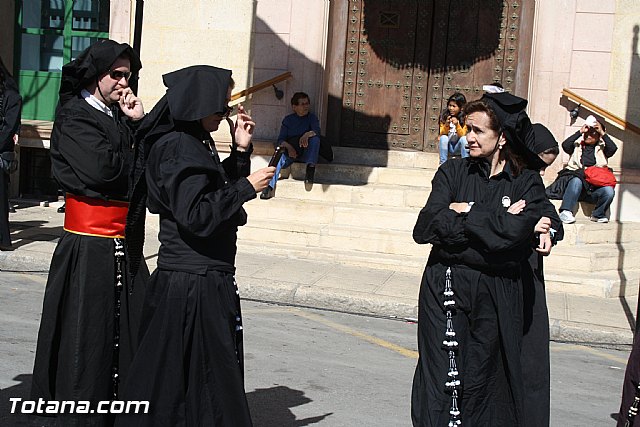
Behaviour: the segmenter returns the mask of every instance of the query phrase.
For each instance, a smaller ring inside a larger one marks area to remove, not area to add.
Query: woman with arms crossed
[[[520,364],[520,342],[522,335],[522,287],[520,264],[529,256],[534,228],[541,215],[544,198],[544,188],[538,172],[526,169],[526,158],[533,157],[526,148],[519,120],[526,119],[526,114],[515,111],[515,106],[509,105],[511,94],[484,94],[481,100],[471,102],[465,106],[469,157],[447,161],[437,171],[432,183],[432,190],[425,207],[421,210],[413,232],[414,241],[433,245],[422,280],[419,298],[418,347],[420,355],[413,382],[412,417],[414,426],[452,426],[463,425],[512,426],[521,424],[523,388]]]

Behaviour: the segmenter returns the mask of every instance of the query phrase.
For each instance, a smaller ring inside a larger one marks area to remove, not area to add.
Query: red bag
[[[616,187],[617,181],[611,169],[606,166],[602,167],[596,166],[591,166],[584,169],[585,180],[590,184],[599,187],[606,187],[604,186]]]

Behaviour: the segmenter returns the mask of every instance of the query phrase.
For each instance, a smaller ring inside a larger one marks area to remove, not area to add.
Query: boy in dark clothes
[[[288,115],[283,119],[278,140],[278,144],[286,149],[276,168],[275,174],[269,185],[260,195],[260,199],[269,199],[273,197],[281,169],[288,167],[295,161],[303,162],[307,164],[305,179],[305,183],[314,183],[315,167],[317,163],[321,145],[320,134],[320,124],[317,116],[309,111],[310,105],[309,96],[303,92],[296,92],[291,99],[291,103],[294,113]]]

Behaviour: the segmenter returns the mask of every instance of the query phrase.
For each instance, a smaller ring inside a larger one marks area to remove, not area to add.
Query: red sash
[[[116,201],[107,201],[83,196],[79,196],[67,193],[66,200],[64,227],[66,231],[78,234],[93,236],[113,238],[124,238],[125,230],[126,218],[128,210],[128,202]]]

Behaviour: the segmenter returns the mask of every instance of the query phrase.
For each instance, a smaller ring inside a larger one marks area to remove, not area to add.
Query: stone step
[[[300,246],[281,242],[277,244],[270,245],[260,242],[243,238],[239,234],[238,247],[239,252],[256,253],[265,253],[299,259],[303,262],[307,259],[312,260],[320,260],[328,262],[344,264],[358,267],[378,269],[385,271],[391,270],[411,274],[420,275],[424,269],[428,255],[427,253],[422,257],[410,257],[385,253],[373,255],[369,252],[360,252],[351,250],[329,249],[317,246],[311,247]]]
[[[344,147],[333,147],[334,155],[333,163],[342,163],[358,165],[378,166],[398,168],[412,168],[437,169],[439,162],[439,158],[437,153],[429,153],[423,152],[375,150]]]
[[[266,201],[257,199],[246,204],[250,222],[239,230],[239,250],[271,253],[303,259],[319,259],[352,265],[401,271],[419,275],[423,270],[431,245],[416,245],[410,236],[416,219],[430,192],[430,183],[437,166],[437,155],[430,153],[394,152],[336,147],[334,163],[317,165],[315,185],[304,185],[305,165],[296,163],[289,169],[292,179],[279,181],[275,198]],[[599,224],[588,221],[586,212],[578,212],[576,224],[565,225],[565,238],[544,262],[549,292],[569,292],[580,295],[614,297],[622,293],[630,294],[637,293],[640,270],[633,262],[639,256],[640,223],[613,221],[607,224]],[[640,192],[626,191],[624,184],[615,191],[625,195],[614,200],[613,219],[624,198],[626,212],[637,211],[633,197]]]
[[[425,247],[418,245],[414,242],[410,233],[403,231],[381,229],[373,231],[369,228],[334,225],[296,224],[286,220],[252,220],[239,230],[239,239],[245,239],[250,241],[270,243],[284,243],[292,245],[313,246],[329,250],[352,251],[360,253],[367,253],[373,256],[388,254],[422,258],[425,253]]]
[[[285,199],[276,197],[268,200],[255,199],[245,204],[244,206],[249,215],[250,219],[290,219],[294,222],[314,223],[319,225],[330,224],[343,226],[366,227],[376,230],[385,229],[411,232],[416,221],[419,210],[411,208],[380,206],[373,209],[369,206],[356,204],[336,204],[306,200]]]
[[[273,243],[245,238],[250,234],[254,237],[258,236],[255,229],[245,226],[239,235],[238,244],[238,250],[250,253],[259,253],[263,251],[300,260],[311,259],[363,267],[397,271],[416,275],[416,286],[419,286],[419,277],[424,269],[429,253],[430,245],[413,245],[413,253],[409,255],[398,255],[387,253],[362,252],[351,248],[329,248],[319,245],[297,245],[292,242],[281,242]],[[622,274],[616,270],[592,272],[583,272],[552,268],[549,261],[553,256],[546,259],[545,270],[545,279],[547,292],[569,293],[573,295],[593,296],[604,298],[615,298],[621,295],[632,296],[638,295],[638,283],[640,279],[640,270],[634,270],[626,271]]]
[[[402,255],[421,258],[428,253],[430,245],[416,245],[409,230],[376,229],[351,225],[316,224],[276,219],[262,220],[264,219],[250,219],[248,225],[240,229],[240,236],[249,240],[277,243],[285,242],[292,245],[315,246],[328,249],[351,250],[359,252],[369,252],[373,257],[381,254]],[[562,241],[552,251],[551,256],[545,258],[545,271],[589,272],[616,271],[621,270],[626,273],[640,268],[634,261],[640,256],[640,245],[636,243],[609,244],[569,245]]]
[[[598,273],[604,271],[616,271],[621,270],[627,273],[633,270],[640,270],[640,266],[635,262],[640,255],[640,245],[636,243],[610,244],[604,243],[584,245],[568,245],[561,241],[557,246],[552,249],[551,255],[545,258],[545,271],[560,271],[564,270],[574,272],[589,272]]]
[[[301,183],[295,181],[285,180],[277,192],[277,197],[267,200],[255,199],[245,205],[251,217],[256,219],[279,218],[305,218],[318,224],[328,224],[360,226],[367,226],[376,229],[385,228],[410,232],[415,224],[419,211],[426,200],[428,189],[418,190],[406,187],[374,186],[355,187],[338,185],[315,186],[308,192],[301,188]],[[565,236],[560,246],[568,246],[600,244],[620,244],[640,241],[640,223],[612,221],[606,224],[594,223],[584,218],[579,218],[575,224],[564,224]],[[620,248],[612,247],[611,251],[617,252]]]
[[[573,224],[564,224],[564,238],[561,245],[578,245],[601,244],[612,244],[621,243],[640,242],[640,223],[634,222],[627,222],[611,221],[605,224],[591,222],[584,216],[577,216],[577,221]]]
[[[289,220],[293,223],[300,223],[322,225],[333,223],[335,206],[330,203],[317,202],[308,200],[298,200],[284,199],[276,197],[269,200],[261,200],[259,197],[244,204],[244,208],[248,213],[250,221],[257,219],[260,220],[280,220],[284,219]]]
[[[435,173],[435,169],[413,168],[409,168],[359,165],[335,163],[328,164],[317,164],[315,174],[315,182],[318,184],[342,184],[355,185],[378,184],[386,184],[407,186],[424,187],[430,185],[432,178]],[[293,179],[298,180],[305,180],[306,165],[301,163],[293,163],[290,169]]]
[[[370,184],[357,186],[340,184],[328,184],[316,183],[312,186],[306,186],[298,180],[287,179],[281,180],[277,183],[276,194],[276,199],[303,200],[330,203],[353,204],[372,206],[382,206],[412,208],[418,211],[425,205],[431,187],[421,187],[378,184]]]
[[[578,273],[566,274],[566,272],[556,271],[545,268],[545,283],[547,292],[561,292],[574,295],[593,296],[605,298],[616,298],[622,295],[627,296],[638,296],[638,285],[640,278],[640,271],[636,270],[623,274],[617,271],[607,271],[596,273]]]

